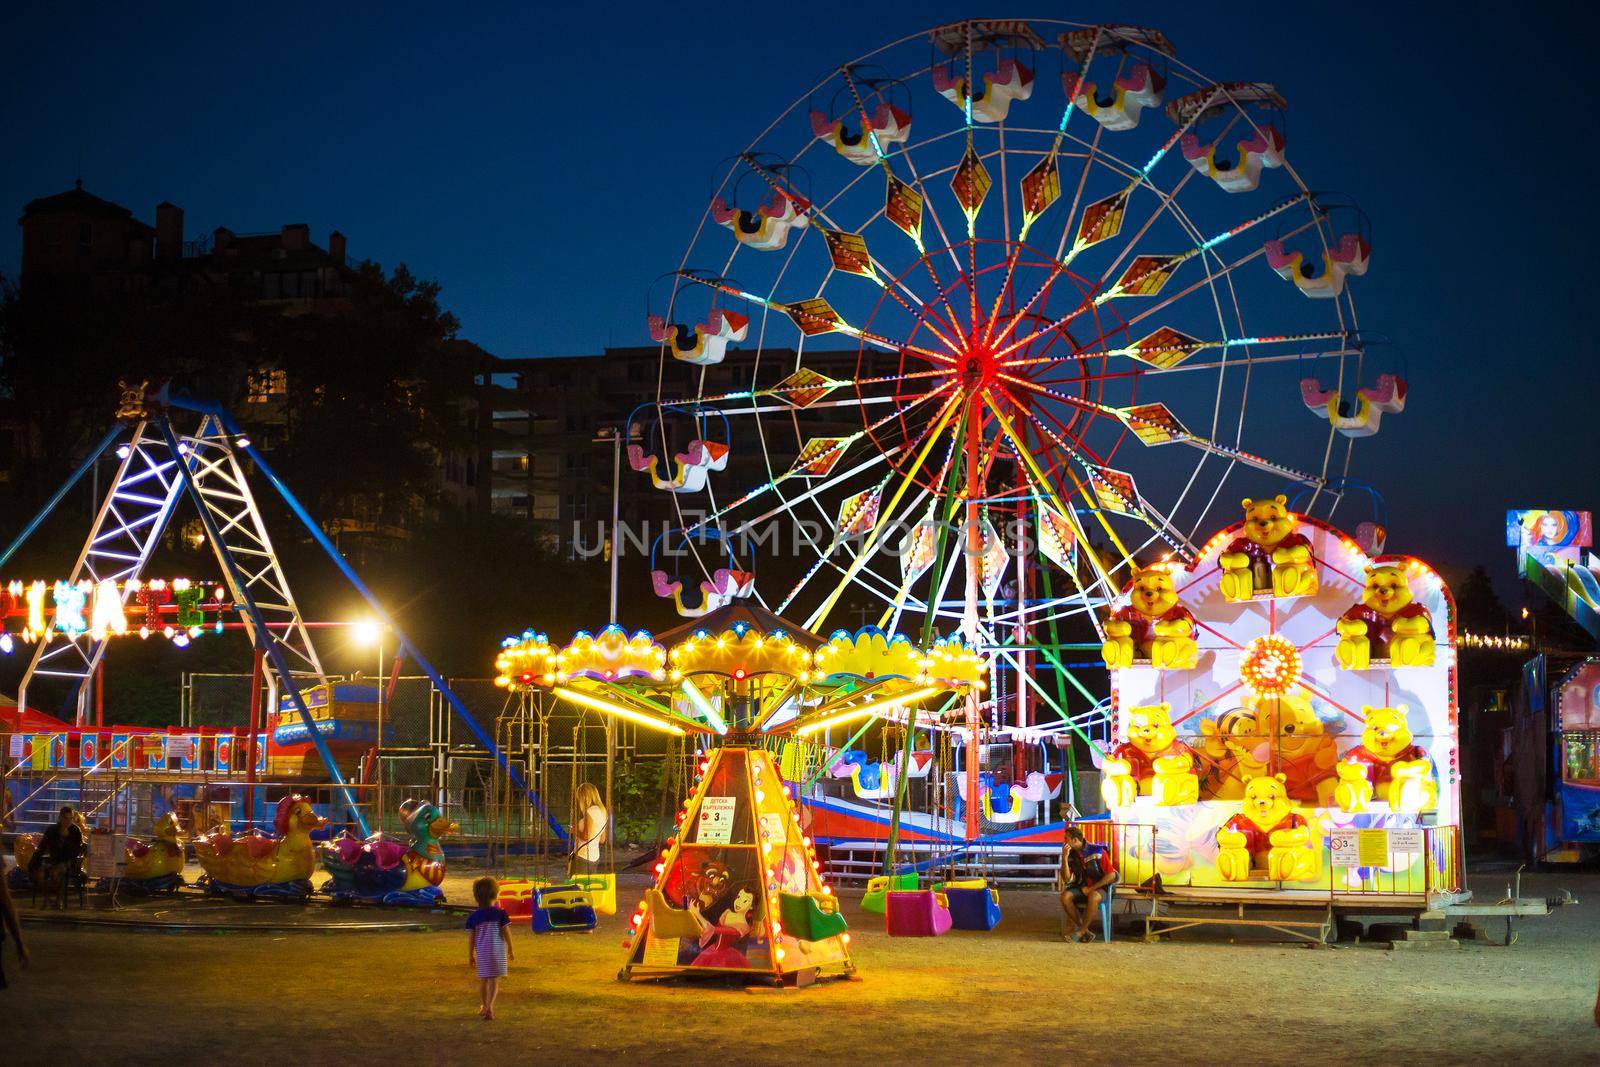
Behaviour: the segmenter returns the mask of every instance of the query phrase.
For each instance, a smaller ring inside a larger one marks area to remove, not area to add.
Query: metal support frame
[[[563,843],[567,840],[566,830],[545,807],[538,795],[532,790],[434,667],[398,625],[300,501],[253,446],[243,442],[240,431],[229,413],[219,405],[201,402],[182,397],[170,397],[167,402],[173,407],[216,418],[254,463],[260,473],[279,494],[310,535],[374,612],[379,622],[395,633],[401,648],[419,667],[487,751],[493,755],[501,767],[523,792]]]
[[[177,467],[182,484],[196,505],[200,520],[217,551],[217,556],[235,601],[244,608],[254,646],[263,653],[284,686],[321,759],[330,779],[364,838],[370,833],[366,818],[344,779],[290,671],[283,642],[267,625],[260,606],[255,601],[249,578],[228,549],[212,509],[187,463],[179,463]],[[162,416],[157,421],[163,436],[174,453],[181,455],[180,444],[166,417]],[[202,429],[212,420],[208,417],[203,423]]]
[[[114,478],[98,508],[94,522],[66,581],[73,583],[86,579],[96,583],[109,579],[124,581],[141,577],[156,544],[165,529],[180,491],[177,446],[152,433],[148,419],[135,424]],[[18,687],[18,705],[26,707],[28,690],[35,676],[68,679],[73,683],[77,724],[85,724],[89,689],[85,683],[98,668],[106,643],[86,636],[82,639],[40,639]],[[101,444],[94,456],[95,460],[121,431],[120,427]],[[37,518],[26,533],[38,526]],[[59,502],[59,493],[50,506]]]

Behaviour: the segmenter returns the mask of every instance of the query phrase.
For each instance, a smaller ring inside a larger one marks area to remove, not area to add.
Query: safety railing
[[[1258,870],[1249,881],[1224,881],[1217,874],[1215,840],[1197,842],[1177,833],[1162,833],[1160,826],[1097,820],[1078,823],[1089,843],[1105,846],[1117,867],[1119,886],[1148,890],[1155,884],[1199,898],[1211,893],[1233,900],[1253,894],[1282,896],[1286,892],[1308,899],[1358,898],[1378,903],[1388,900],[1417,900],[1461,890],[1463,858],[1460,827],[1453,825],[1422,827],[1342,827],[1324,831],[1312,851],[1316,858],[1317,875],[1307,880],[1270,881]],[[1201,871],[1210,875],[1192,884]]]

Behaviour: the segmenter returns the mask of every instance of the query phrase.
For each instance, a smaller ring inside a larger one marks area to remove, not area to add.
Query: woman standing
[[[579,874],[606,873],[601,862],[601,847],[608,833],[609,815],[595,786],[587,781],[578,786],[575,797],[576,816],[573,826],[573,850],[569,864],[569,875]]]

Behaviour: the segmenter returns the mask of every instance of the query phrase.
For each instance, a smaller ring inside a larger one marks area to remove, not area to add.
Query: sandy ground
[[[1465,943],[1459,951],[1400,953],[1363,945],[1321,949],[1259,944],[1181,943],[1063,945],[1051,897],[1010,892],[1002,925],[991,933],[953,933],[937,940],[888,939],[878,920],[847,905],[861,981],[829,982],[799,991],[701,985],[629,986],[615,982],[625,918],[610,918],[595,935],[516,936],[517,957],[493,1023],[479,1021],[464,935],[456,933],[168,934],[27,927],[35,965],[20,976],[7,949],[12,988],[0,996],[0,1063],[243,1063],[756,1062],[1244,1063],[1449,1064],[1536,1057],[1539,1065],[1600,1062],[1600,1035],[1591,1015],[1600,965],[1600,875],[1550,875],[1524,878],[1526,897],[1568,888],[1584,903],[1523,924],[1514,948]],[[1500,897],[1506,875],[1475,878],[1479,899]]]

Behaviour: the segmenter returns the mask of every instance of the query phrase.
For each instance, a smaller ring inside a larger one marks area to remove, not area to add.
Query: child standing
[[[475,964],[480,984],[481,1007],[480,1016],[486,1021],[494,1019],[493,1009],[500,979],[506,975],[508,961],[514,959],[509,930],[510,917],[506,911],[494,905],[498,888],[497,880],[485,875],[475,880],[472,889],[478,908],[467,919],[466,926],[469,931],[469,966]]]

